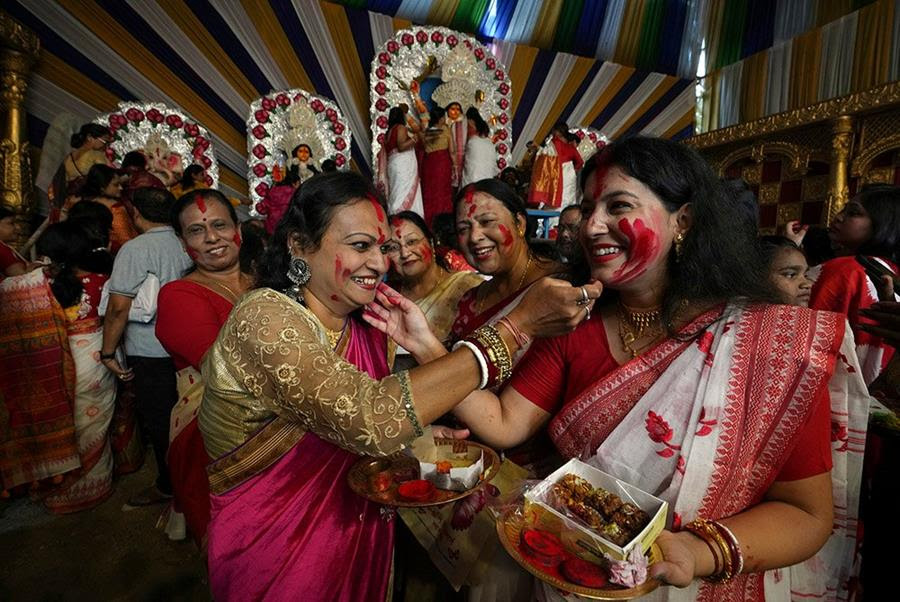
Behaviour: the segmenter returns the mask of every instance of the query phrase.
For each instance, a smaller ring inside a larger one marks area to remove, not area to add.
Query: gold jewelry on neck
[[[646,335],[650,337],[650,342],[658,336],[662,330],[661,317],[661,308],[657,307],[652,309],[639,311],[629,308],[620,302],[618,306],[619,330],[619,336],[624,349],[630,353],[633,359],[638,356],[640,350],[650,343],[635,347],[634,343]]]
[[[526,252],[528,257],[525,268],[514,291],[519,291],[523,285],[533,260],[533,255],[530,250]],[[476,314],[481,314],[484,298],[488,295],[486,294],[483,296],[478,296],[475,311],[476,309]]]
[[[335,331],[329,329],[323,325],[326,335],[333,350],[337,350],[340,342],[348,327],[349,319],[345,319],[342,329],[341,330]]]

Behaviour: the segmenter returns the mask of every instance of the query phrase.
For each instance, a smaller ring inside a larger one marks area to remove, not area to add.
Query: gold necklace
[[[533,254],[528,250],[528,257],[525,268],[514,291],[519,291],[523,285],[533,260]],[[479,297],[476,304],[476,314],[480,314],[482,310],[485,298],[489,295],[485,294],[483,297]]]
[[[333,349],[336,350],[339,344],[342,337],[347,329],[349,323],[349,319],[345,319],[342,329],[337,331],[333,331],[323,326],[330,344]]]
[[[619,329],[619,336],[624,349],[630,353],[633,358],[637,357],[640,351],[646,344],[636,348],[634,343],[646,334],[651,337],[651,343],[661,331],[661,308],[657,307],[651,310],[635,311],[620,302],[618,306]]]

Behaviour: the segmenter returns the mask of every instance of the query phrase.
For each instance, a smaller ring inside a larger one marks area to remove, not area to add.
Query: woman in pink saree
[[[393,550],[393,524],[381,508],[351,493],[345,475],[360,454],[385,455],[398,451],[423,432],[421,427],[442,415],[482,383],[483,373],[474,353],[466,347],[448,355],[440,343],[416,345],[414,341],[429,341],[427,324],[414,304],[379,282],[388,269],[386,208],[370,183],[357,174],[338,172],[320,175],[306,183],[276,230],[260,280],[260,287],[240,298],[200,367],[206,386],[198,420],[208,455],[215,460],[207,467],[211,494],[208,554],[211,591],[216,600],[298,599],[321,600],[384,600],[389,596]],[[570,331],[584,316],[581,291],[562,281],[547,280],[509,316],[525,334],[547,335]],[[391,375],[387,339],[381,328],[411,351],[421,367]],[[513,331],[497,331],[510,351],[519,348]],[[599,287],[588,287],[591,300],[599,295]]]
[[[677,587],[659,587],[647,600],[768,600],[845,598],[855,549],[857,507],[868,403],[850,333],[841,315],[776,304],[752,232],[742,231],[711,170],[696,152],[673,142],[643,137],[615,142],[589,162],[582,177],[584,195],[581,239],[592,277],[610,290],[585,322],[569,335],[534,342],[499,398],[479,391],[454,410],[477,435],[499,449],[517,444],[546,424],[557,449],[566,458],[576,457],[670,502],[669,528],[658,540],[666,560],[651,567],[651,575]],[[721,550],[693,532],[703,522],[725,526],[742,560],[727,571]],[[540,599],[559,598],[559,592],[539,586]]]

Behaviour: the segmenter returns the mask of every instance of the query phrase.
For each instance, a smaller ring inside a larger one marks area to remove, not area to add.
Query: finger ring
[[[588,304],[590,300],[589,296],[584,286],[580,287],[580,289],[582,294],[582,298],[575,303],[578,305],[583,306]]]
[[[591,314],[591,309],[589,306],[585,306],[584,308],[586,311],[586,320],[590,320]]]

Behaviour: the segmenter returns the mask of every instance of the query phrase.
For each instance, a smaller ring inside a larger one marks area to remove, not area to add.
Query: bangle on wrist
[[[715,521],[698,518],[684,526],[684,530],[688,531],[703,540],[709,548],[715,560],[714,573],[703,579],[713,583],[723,583],[737,576],[743,568],[743,559],[738,542],[731,531],[726,527]]]
[[[469,349],[473,354],[479,367],[480,375],[478,389],[484,389],[487,385],[489,379],[487,363],[482,351],[473,343],[467,340],[463,340],[456,343],[453,347],[454,351],[462,347]]]
[[[110,353],[105,353],[101,351],[99,355],[101,361],[105,360],[114,359],[116,354],[115,351]]]

